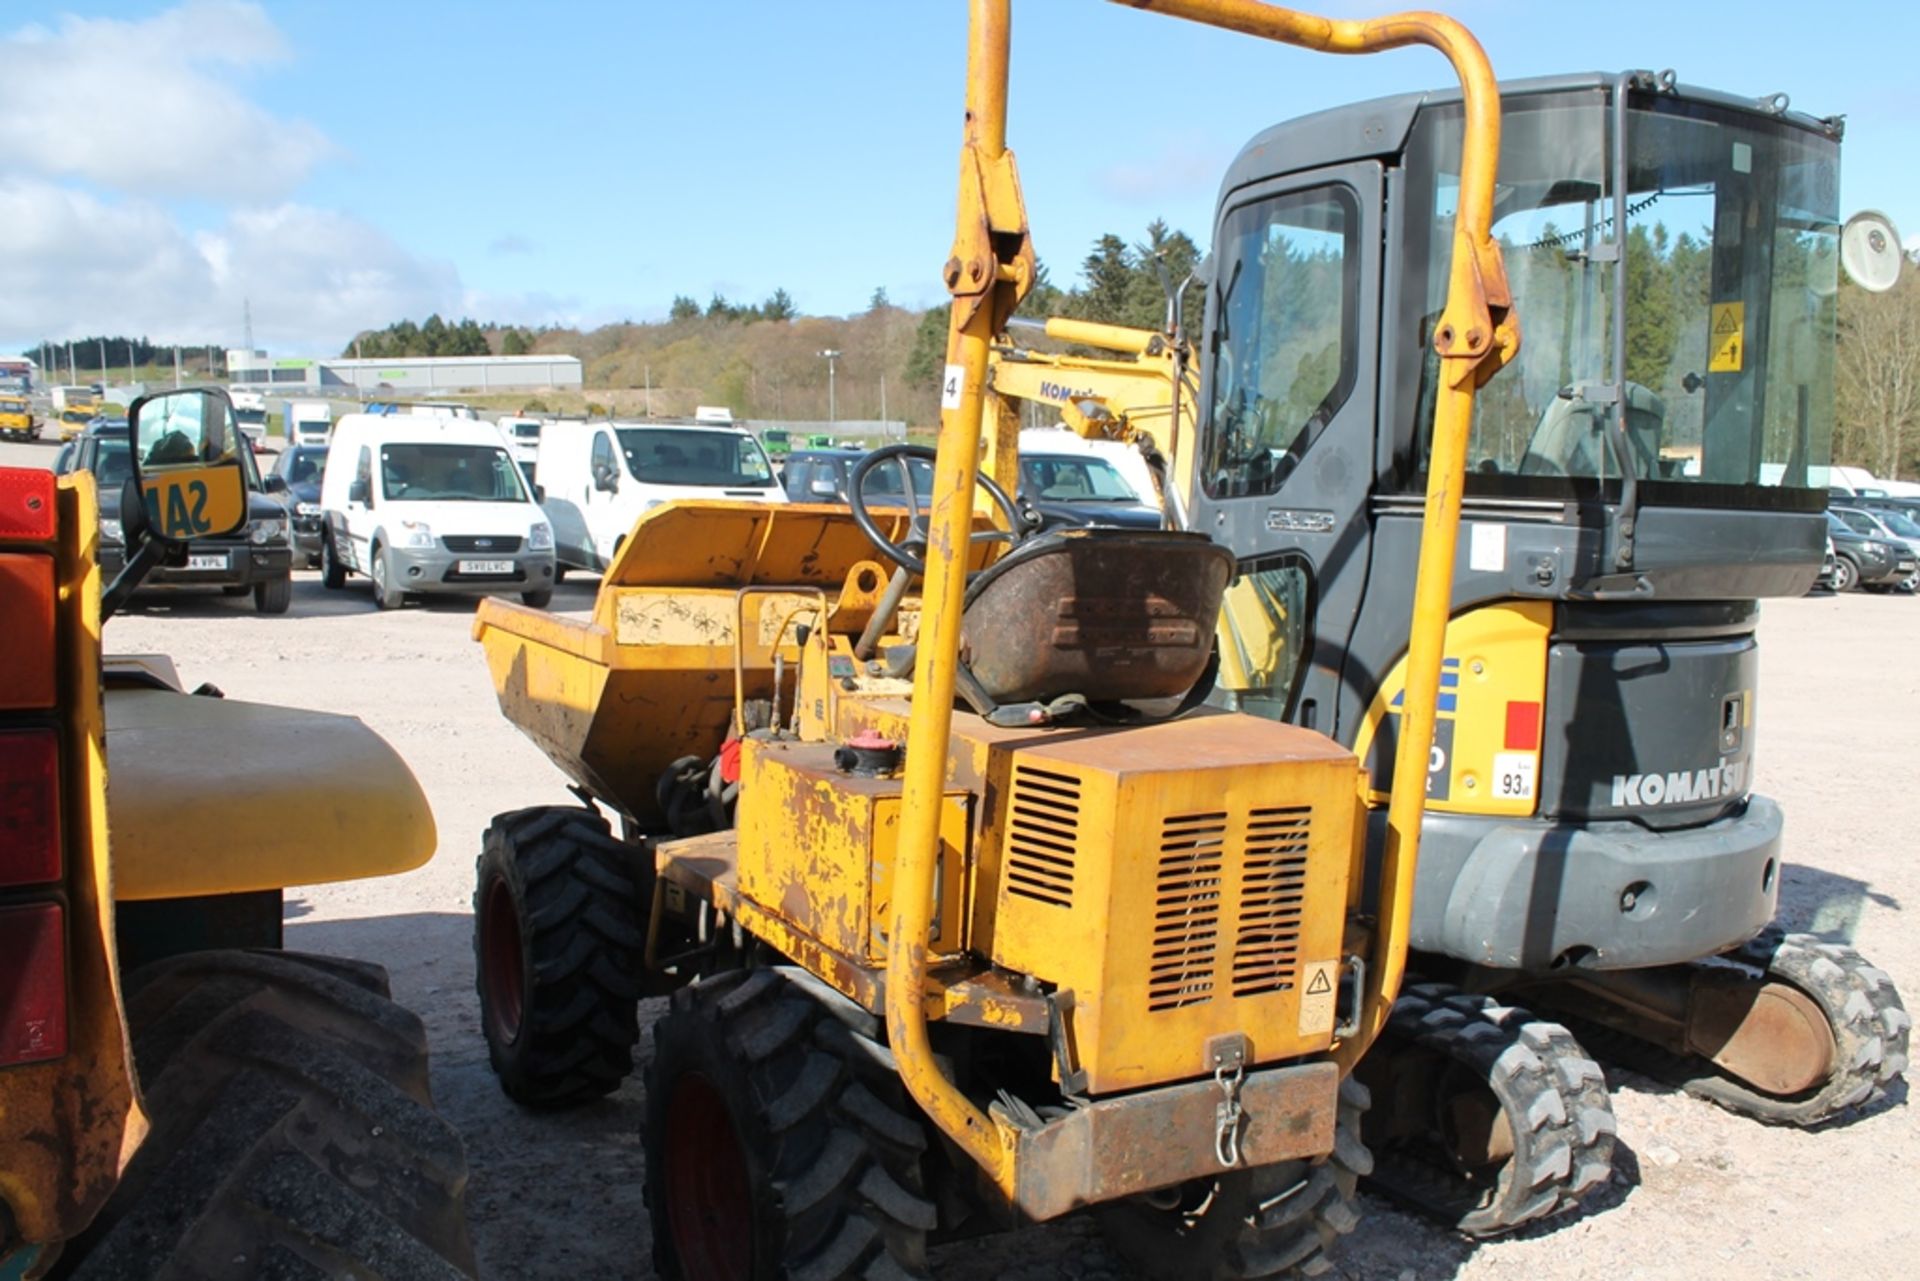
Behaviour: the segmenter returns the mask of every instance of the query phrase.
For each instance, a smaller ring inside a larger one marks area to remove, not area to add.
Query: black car
[[[1128,528],[1158,529],[1163,524],[1161,511],[1141,499],[1117,468],[1103,458],[1089,454],[1022,453],[1020,457],[1021,486],[1020,499],[1043,517],[1047,527],[1095,525]]]
[[[1915,572],[1916,559],[1912,551],[1906,547],[1858,533],[1832,511],[1827,514],[1828,530],[1835,552],[1834,591],[1843,592],[1859,587],[1886,590]]]
[[[782,484],[792,502],[843,504],[848,502],[848,483],[852,467],[863,456],[859,449],[841,448],[835,449],[793,451],[788,454],[782,472]],[[876,475],[868,484],[867,498],[870,505],[898,505],[898,478],[896,469],[886,468],[887,476]],[[926,492],[930,492],[931,468],[916,462],[916,468],[925,467],[927,475]]]
[[[284,505],[289,525],[293,554],[298,563],[311,567],[319,566],[324,523],[319,503],[319,492],[328,450],[327,445],[291,445],[282,451],[265,480],[266,492],[277,496]]]
[[[196,540],[187,546],[183,560],[154,569],[141,587],[220,587],[229,595],[253,594],[256,609],[263,614],[284,614],[291,604],[291,555],[287,539],[286,511],[267,494],[248,451],[240,454],[248,479],[249,522],[243,530],[226,538]],[[103,583],[110,583],[126,564],[121,518],[122,493],[132,473],[130,444],[124,424],[117,430],[104,426],[75,439],[55,457],[55,472],[92,471],[97,486],[101,535],[98,556]]]

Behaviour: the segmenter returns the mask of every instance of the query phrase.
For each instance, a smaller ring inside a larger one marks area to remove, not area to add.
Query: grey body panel
[[[1783,820],[1777,803],[1754,795],[1729,816],[1700,827],[1659,833],[1627,821],[1561,825],[1542,820],[1431,813],[1425,819],[1414,897],[1411,947],[1484,967],[1540,973],[1562,968],[1610,970],[1676,964],[1727,950],[1753,937],[1774,917],[1777,903]],[[1371,818],[1370,851],[1383,847],[1384,813]]]
[[[441,594],[483,594],[491,592],[517,592],[543,590],[553,586],[555,559],[552,551],[521,551],[512,553],[454,552],[440,548],[418,549],[387,547],[385,552],[392,559],[394,584],[408,593]],[[507,576],[456,576],[456,565],[462,560],[511,561],[514,570]]]

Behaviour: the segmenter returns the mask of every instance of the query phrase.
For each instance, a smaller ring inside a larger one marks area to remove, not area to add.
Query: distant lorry
[[[102,403],[90,387],[68,385],[53,387],[51,395],[54,412],[58,419],[60,439],[71,440],[85,432],[88,422],[100,413]]]
[[[30,393],[33,389],[34,365],[29,361],[22,359],[0,359],[0,392],[10,392],[22,394]]]
[[[15,392],[0,386],[0,438],[17,441],[34,440],[38,434],[38,426],[29,401],[24,392]]]
[[[267,409],[265,395],[260,391],[236,385],[229,388],[229,395],[239,430],[247,439],[255,452],[259,452],[263,444],[266,432]]]
[[[332,407],[325,401],[290,401],[284,403],[283,420],[286,441],[289,446],[306,444],[319,445],[327,443],[332,427]]]
[[[494,421],[507,442],[510,454],[521,469],[529,486],[534,486],[537,469],[538,449],[545,420],[524,416],[502,416]]]

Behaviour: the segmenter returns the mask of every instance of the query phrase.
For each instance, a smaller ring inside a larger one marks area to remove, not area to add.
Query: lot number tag
[[[945,369],[941,387],[941,406],[942,410],[958,409],[961,404],[964,367],[958,364],[947,364]]]

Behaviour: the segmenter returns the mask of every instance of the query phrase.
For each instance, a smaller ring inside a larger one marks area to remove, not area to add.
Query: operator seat
[[[1085,708],[1098,715],[1131,715],[1116,705],[1126,701],[1183,698],[1176,715],[1189,709],[1211,689],[1215,626],[1235,564],[1231,552],[1202,535],[1175,531],[1092,527],[1049,531],[1024,541],[968,583],[961,623],[958,687],[963,698],[993,724],[1040,725]]]

